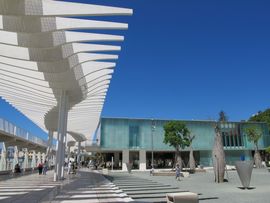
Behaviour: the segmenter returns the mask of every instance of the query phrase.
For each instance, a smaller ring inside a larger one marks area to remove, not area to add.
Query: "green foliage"
[[[224,111],[220,111],[219,113],[219,117],[218,121],[221,122],[227,122],[228,120],[228,118],[225,112]]]
[[[257,145],[258,141],[261,137],[262,136],[262,132],[261,129],[257,128],[259,127],[253,126],[249,126],[251,127],[246,128],[244,131],[247,136],[247,137],[250,142],[254,142],[255,145]]]
[[[180,148],[183,149],[186,147],[190,146],[192,140],[190,138],[190,132],[184,123],[180,121],[170,121],[165,124],[163,128],[164,128],[165,133],[164,138],[164,143],[174,147],[176,149]]]
[[[249,120],[249,121],[262,122],[266,122],[268,125],[270,131],[270,108],[262,112],[260,112],[256,115],[251,117]]]
[[[270,146],[269,146],[265,149],[266,153],[270,154]]]
[[[94,155],[93,159],[95,162],[97,166],[101,166],[104,162],[104,158],[102,154],[98,152]]]

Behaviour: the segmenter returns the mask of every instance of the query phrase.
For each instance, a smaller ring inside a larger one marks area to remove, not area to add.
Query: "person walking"
[[[76,174],[76,171],[78,168],[77,162],[73,162],[72,167],[72,173],[75,174]]]
[[[20,165],[17,163],[15,166],[14,173],[18,173],[17,174],[21,173]]]
[[[152,165],[152,168],[150,170],[150,176],[153,176],[154,172],[154,167]]]
[[[43,170],[43,166],[42,163],[39,163],[38,165],[38,169],[39,175],[41,175]]]
[[[69,161],[68,166],[68,172],[66,173],[70,174],[72,165],[72,163],[73,162]]]
[[[48,169],[48,165],[47,161],[45,161],[43,167],[43,175],[46,175],[46,173]]]
[[[176,166],[175,174],[176,172],[176,180],[180,181],[180,173],[181,171],[178,163]]]

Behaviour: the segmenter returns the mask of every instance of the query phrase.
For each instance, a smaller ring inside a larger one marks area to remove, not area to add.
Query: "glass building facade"
[[[135,167],[139,168],[139,164],[143,161],[139,157],[145,158],[146,168],[150,167],[151,152],[154,151],[155,164],[164,167],[172,165],[174,160],[174,148],[168,145],[163,142],[164,136],[163,125],[170,120],[145,119],[113,118],[102,118],[101,121],[100,142],[100,146],[103,153],[108,153],[112,154],[116,152],[121,153],[117,156],[120,162],[124,162],[124,152],[129,154],[127,155],[126,162],[128,161],[134,163]],[[244,132],[247,127],[254,125],[261,129],[263,135],[259,142],[259,149],[262,150],[270,145],[270,137],[268,127],[266,123],[238,122],[228,122],[220,124],[227,164],[234,164],[234,161],[238,160],[244,155],[246,159],[251,159],[254,148],[254,145],[248,141],[247,137]],[[216,121],[183,121],[195,137],[192,144],[197,165],[212,166],[212,148],[214,143],[215,129]],[[182,156],[185,162],[188,162],[188,154],[189,148],[185,148],[182,153]],[[167,159],[166,163],[163,162]]]

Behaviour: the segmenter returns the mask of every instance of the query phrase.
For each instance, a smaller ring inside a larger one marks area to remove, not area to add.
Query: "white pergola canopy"
[[[68,114],[66,126],[69,136],[68,140],[84,141],[91,140],[97,128],[105,99],[116,63],[110,61],[118,59],[118,55],[106,53],[113,51],[120,51],[122,47],[97,43],[101,42],[124,41],[124,36],[84,32],[90,30],[128,29],[128,25],[124,23],[100,21],[87,19],[70,18],[70,17],[120,15],[132,15],[132,9],[111,7],[51,0],[0,0],[0,96],[28,117],[44,130],[57,131],[58,126],[61,97],[64,90],[68,98],[67,108]]]

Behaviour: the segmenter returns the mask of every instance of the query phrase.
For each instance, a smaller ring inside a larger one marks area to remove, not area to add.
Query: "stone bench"
[[[197,203],[199,202],[198,195],[198,194],[190,192],[182,192],[178,193],[167,193],[166,195],[166,199],[167,203]]]
[[[102,169],[102,174],[107,175],[109,174],[109,170],[106,168],[104,169]]]
[[[155,172],[154,171],[153,176],[175,176],[176,175],[175,172],[171,172],[170,171],[166,172]],[[189,173],[187,172],[180,172],[180,176],[183,177],[189,177]]]
[[[26,169],[21,169],[25,172],[30,172],[36,169],[30,168],[24,168]]]
[[[200,172],[206,172],[206,170],[205,169],[197,168],[195,169],[195,173]]]
[[[3,170],[5,171],[0,171],[0,175],[7,175],[12,173],[12,170]]]

